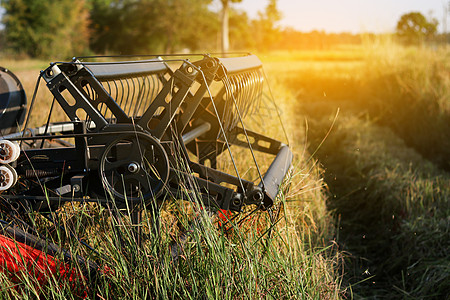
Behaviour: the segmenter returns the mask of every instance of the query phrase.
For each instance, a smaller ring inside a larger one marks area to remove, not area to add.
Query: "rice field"
[[[387,38],[358,48],[337,49],[331,54],[319,53],[314,59],[309,52],[303,57],[297,52],[295,62],[287,62],[290,53],[278,54],[276,58],[267,57],[273,76],[283,83],[295,97],[291,102],[298,124],[307,123],[307,130],[301,138],[306,140],[307,149],[319,162],[324,171],[323,178],[327,187],[327,209],[334,216],[335,238],[340,250],[348,254],[342,287],[347,287],[346,295],[357,298],[385,298],[442,299],[448,297],[450,268],[448,253],[450,249],[450,176],[449,172],[450,154],[450,49],[446,47],[401,47]]]

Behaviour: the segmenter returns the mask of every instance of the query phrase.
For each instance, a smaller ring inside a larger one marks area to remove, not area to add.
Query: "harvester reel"
[[[80,57],[68,62],[52,63],[38,78],[28,114],[25,120],[26,97],[18,79],[6,69],[0,68],[0,184],[1,200],[7,204],[0,211],[6,218],[15,220],[18,210],[24,217],[24,223],[35,223],[28,219],[32,212],[38,212],[59,227],[57,212],[66,213],[65,203],[79,202],[70,210],[84,209],[87,202],[105,205],[120,218],[124,210],[130,208],[126,212],[139,240],[142,214],[145,205],[154,216],[155,225],[158,225],[159,204],[165,200],[199,202],[200,207],[231,217],[225,221],[238,225],[258,210],[269,210],[274,203],[282,182],[289,170],[293,156],[288,144],[266,135],[264,126],[272,126],[270,110],[278,111],[275,101],[264,93],[266,84],[262,63],[254,54],[234,54],[227,57],[192,54],[183,58],[176,55],[167,56],[121,57],[114,61],[104,61],[106,57]],[[28,127],[29,120],[34,120],[32,107],[42,78],[54,99],[48,111],[47,122],[40,127]],[[32,224],[29,229],[37,232]]]
[[[157,198],[161,193],[169,177],[169,163],[166,152],[159,141],[149,135],[141,133],[126,134],[119,137],[107,144],[100,160],[99,174],[103,184],[106,189],[116,201],[118,206],[125,201],[132,203],[139,203],[143,200],[147,204],[153,199]]]

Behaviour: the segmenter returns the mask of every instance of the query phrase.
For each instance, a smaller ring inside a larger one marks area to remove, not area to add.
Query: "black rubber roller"
[[[17,131],[17,127],[23,124],[26,112],[26,95],[22,85],[18,78],[13,73],[7,69],[0,67],[0,131],[2,136]]]

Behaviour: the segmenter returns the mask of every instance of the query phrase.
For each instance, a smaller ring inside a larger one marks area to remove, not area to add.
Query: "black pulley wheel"
[[[26,112],[26,96],[22,85],[19,80],[10,70],[0,67],[0,133],[4,135],[15,132],[18,126],[22,125]]]
[[[169,173],[169,163],[166,152],[158,140],[149,135],[142,133],[135,133],[119,136],[118,138],[107,144],[100,160],[99,174],[105,189],[114,199],[118,205],[127,203],[140,203],[143,199],[146,204],[159,196],[168,179]]]

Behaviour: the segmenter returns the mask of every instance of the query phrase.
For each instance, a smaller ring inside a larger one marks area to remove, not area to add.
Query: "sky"
[[[373,32],[377,33],[386,32],[394,32],[397,22],[403,14],[413,11],[418,11],[427,17],[433,17],[437,19],[439,23],[438,30],[444,32],[444,15],[447,15],[447,27],[446,32],[450,31],[450,12],[445,10],[450,6],[450,0],[311,0],[277,0],[278,9],[282,12],[283,19],[279,22],[282,27],[291,27],[297,30],[307,32],[314,30],[323,30],[327,32],[349,32],[353,33],[368,32]],[[246,11],[251,18],[257,18],[257,11],[263,11],[268,4],[268,0],[241,0],[243,2],[231,4],[236,8]],[[215,8],[220,7],[217,0],[213,1]],[[0,8],[0,19],[3,12]],[[0,29],[4,26],[0,25]]]
[[[350,32],[354,33],[365,32],[374,32],[378,33],[395,31],[396,23],[403,14],[413,11],[418,11],[427,17],[431,16],[435,18],[439,21],[438,31],[443,32],[444,5],[450,5],[450,0],[311,0],[277,0],[278,9],[282,12],[283,18],[280,24],[284,27],[288,26],[300,31],[323,30],[327,32]],[[263,11],[268,4],[268,0],[242,0],[242,3],[232,4],[235,8],[241,9],[246,11],[250,17],[255,18],[258,11]],[[450,25],[450,13],[447,11],[447,31],[449,31]]]

